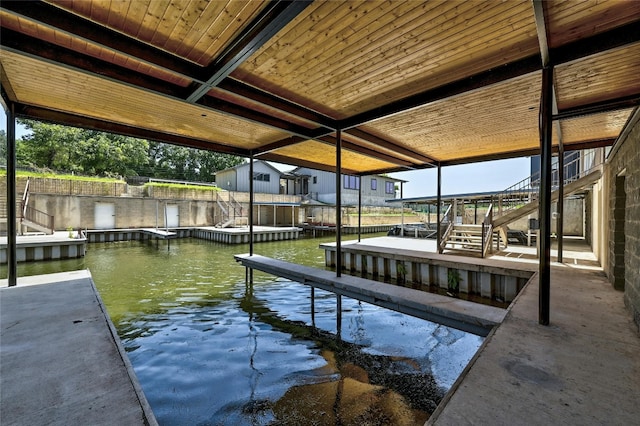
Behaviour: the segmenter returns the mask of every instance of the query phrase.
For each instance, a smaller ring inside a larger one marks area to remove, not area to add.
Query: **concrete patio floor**
[[[538,324],[538,284],[536,279],[524,289],[513,303],[504,321],[489,336],[429,421],[428,425],[600,425],[607,424],[624,425],[639,424],[640,414],[640,336],[623,304],[623,293],[614,290],[601,271],[594,271],[569,265],[552,266],[551,283],[551,325],[543,326]]]

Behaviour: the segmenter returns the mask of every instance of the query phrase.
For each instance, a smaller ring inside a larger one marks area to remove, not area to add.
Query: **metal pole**
[[[563,236],[564,198],[564,148],[561,140],[559,144],[558,161],[558,190],[557,213],[556,223],[557,243],[557,261],[562,264],[563,260]]]
[[[552,153],[552,114],[553,92],[553,67],[543,67],[542,74],[542,86],[539,123],[540,129],[541,156],[540,185],[539,223],[540,233],[539,237],[540,245],[539,280],[539,325],[549,325],[550,319],[550,250],[551,242],[550,235],[551,215]]]
[[[249,160],[249,210],[248,214],[249,230],[249,253],[251,257],[254,252],[254,237],[253,220],[254,198],[254,166],[253,161],[254,157],[253,152],[251,150]]]
[[[361,240],[361,224],[362,204],[362,180],[360,177],[360,183],[358,186],[359,191],[358,194],[358,242],[362,241]]]
[[[16,154],[15,131],[15,108],[13,103],[10,103],[6,112],[7,120],[7,150],[6,154],[7,168],[7,179],[6,183],[7,191],[7,215],[8,219],[7,226],[7,255],[8,277],[8,286],[12,287],[17,285],[17,227],[16,204],[17,200],[16,195]]]
[[[315,328],[315,287],[311,287],[311,317],[312,327]]]
[[[336,326],[337,330],[337,336],[339,340],[341,337],[342,314],[342,296],[339,294],[337,294],[337,304],[336,308],[337,312],[337,322]]]
[[[341,130],[337,128],[336,135],[336,276],[341,277],[342,263],[341,232],[341,183],[342,179],[341,172],[341,149],[342,141]]]
[[[475,200],[474,213],[474,224],[477,224],[477,214],[478,204],[478,200]]]
[[[437,170],[437,207],[436,211],[437,221],[437,234],[436,232],[437,240],[437,253],[441,253],[441,237],[442,239],[441,230],[441,219],[440,215],[441,203],[441,165],[442,164],[438,163]]]

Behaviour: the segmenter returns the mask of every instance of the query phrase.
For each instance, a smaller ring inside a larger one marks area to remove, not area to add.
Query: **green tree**
[[[31,132],[21,140],[16,141],[16,152],[18,163],[57,171],[93,175],[142,176],[208,182],[212,182],[216,171],[234,166],[245,161],[241,157],[169,144],[154,142],[113,134],[46,123],[30,120],[19,121]]]
[[[0,130],[0,165],[5,165],[6,163],[6,158],[7,140],[6,133],[4,130]]]
[[[243,162],[244,158],[226,154],[155,142],[149,142],[149,159],[150,171],[149,176],[161,178],[187,180],[205,182],[213,182],[215,172],[221,170],[234,166]]]
[[[59,171],[72,172],[91,175],[117,175],[124,176],[137,174],[137,170],[147,164],[148,141],[101,132],[58,125],[29,120],[20,121],[32,132],[16,143],[17,158],[19,163]]]

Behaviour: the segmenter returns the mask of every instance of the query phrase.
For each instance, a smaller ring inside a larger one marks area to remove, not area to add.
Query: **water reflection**
[[[302,424],[375,424],[394,423],[421,424],[476,351],[481,338],[343,297],[341,339],[337,340],[336,295],[315,289],[313,317],[311,313],[311,288],[255,271],[253,288],[248,290],[244,283],[245,269],[234,262],[232,255],[248,251],[246,246],[229,246],[197,240],[176,240],[169,245],[134,242],[91,244],[84,260],[45,262],[49,272],[88,268],[115,324],[146,395],[160,423],[164,425],[229,425]],[[322,239],[261,243],[255,247],[259,254],[322,268],[325,259],[318,246]],[[18,273],[26,276],[31,265],[37,274],[42,272],[39,264],[21,264]]]

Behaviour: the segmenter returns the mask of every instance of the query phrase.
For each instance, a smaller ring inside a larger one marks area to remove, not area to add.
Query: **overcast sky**
[[[442,168],[442,195],[504,190],[514,184],[530,175],[530,162],[529,157],[446,167]],[[403,184],[403,198],[409,198],[427,196],[435,196],[437,191],[437,173],[436,168],[395,173],[391,173],[390,176],[408,181]],[[0,118],[0,128],[6,132],[6,116],[3,109]],[[18,126],[16,130],[16,135],[19,139],[24,133],[24,129]]]

